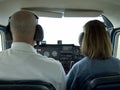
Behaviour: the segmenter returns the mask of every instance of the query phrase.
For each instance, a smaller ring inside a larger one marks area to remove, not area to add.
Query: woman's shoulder
[[[78,65],[83,65],[89,63],[91,60],[87,57],[85,57],[83,58],[74,64],[77,66]]]
[[[108,59],[113,60],[119,60],[120,62],[120,59],[113,56],[112,56]]]

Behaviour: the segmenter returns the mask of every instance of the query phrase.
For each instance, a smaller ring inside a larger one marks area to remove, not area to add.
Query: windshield
[[[61,40],[62,42],[62,44],[70,44],[79,45],[78,40],[79,35],[83,30],[83,28],[84,24],[90,20],[92,20],[96,19],[102,21],[103,21],[102,17],[76,17],[78,18],[74,17],[66,18],[67,17],[59,18],[53,18],[43,17],[39,17],[39,19],[38,23],[43,27],[44,33],[44,42],[45,40],[47,44],[57,44],[58,40]]]

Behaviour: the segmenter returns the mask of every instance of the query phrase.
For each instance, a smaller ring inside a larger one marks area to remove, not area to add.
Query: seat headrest
[[[39,42],[43,40],[44,36],[44,34],[42,26],[38,24],[37,26],[36,24],[36,31],[34,36],[34,40],[37,42],[38,41]]]
[[[84,37],[84,32],[81,32],[79,36],[79,43],[80,47],[82,45],[83,35]]]

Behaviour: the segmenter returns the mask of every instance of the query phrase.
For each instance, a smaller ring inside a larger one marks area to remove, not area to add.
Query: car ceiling
[[[35,2],[40,2],[38,3],[37,4],[43,7],[58,8],[66,8],[81,9],[93,9],[107,11],[105,10],[110,10],[116,8],[114,9],[119,9],[120,5],[120,0],[115,1],[115,0],[23,0],[23,1],[28,3],[30,1],[30,4],[33,4]],[[15,1],[15,0],[0,0],[0,2],[2,2]],[[17,0],[18,1],[20,0]]]
[[[23,7],[40,7],[55,8],[70,9],[78,9],[87,10],[85,9],[89,10],[87,9],[92,10],[99,10],[103,11],[104,15],[108,16],[108,18],[109,18],[114,22],[116,22],[116,26],[119,23],[117,23],[119,19],[117,18],[120,18],[120,9],[119,11],[120,7],[120,0],[114,1],[116,0],[0,0],[0,4],[7,2],[10,3],[8,2],[15,1],[21,1],[25,2],[20,4],[23,4]]]

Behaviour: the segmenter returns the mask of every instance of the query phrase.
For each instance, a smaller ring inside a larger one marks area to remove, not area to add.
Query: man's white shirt
[[[11,47],[10,49],[5,50],[1,52],[0,53],[0,79],[19,80],[23,79],[26,80],[26,79],[41,80],[48,82],[50,82],[56,89],[57,90],[65,90],[66,86],[65,81],[65,73],[63,68],[60,62],[56,60],[52,59],[54,58],[49,58],[40,54],[38,54],[34,48],[34,47],[29,44],[20,42],[14,42]]]

